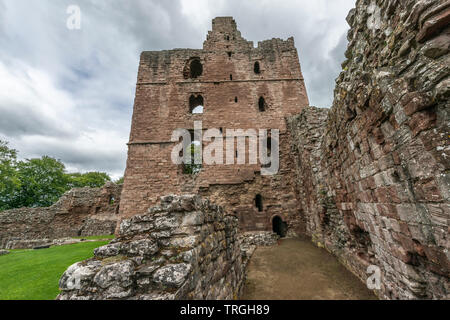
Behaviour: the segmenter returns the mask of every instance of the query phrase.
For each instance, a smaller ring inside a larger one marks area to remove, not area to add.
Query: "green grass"
[[[60,277],[69,266],[75,263],[93,257],[93,249],[108,244],[107,240],[102,242],[89,242],[63,246],[53,247],[48,249],[36,250],[12,250],[10,254],[4,256],[0,256],[0,300],[54,300],[59,293],[58,285]]]

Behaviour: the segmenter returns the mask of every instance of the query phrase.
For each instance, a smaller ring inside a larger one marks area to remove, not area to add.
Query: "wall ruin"
[[[96,249],[94,258],[71,266],[64,274],[60,281],[61,294],[57,298],[61,300],[103,299],[164,300],[202,300],[206,299],[231,300],[239,297],[245,278],[245,268],[242,262],[241,248],[237,236],[237,218],[225,212],[222,208],[196,196],[166,196],[161,199],[161,204],[150,208],[147,213],[123,220],[120,225],[120,237],[112,241],[109,245]]]
[[[106,235],[114,234],[117,223],[122,186],[108,183],[102,188],[80,188],[71,190],[62,196],[59,201],[50,207],[44,208],[26,208],[16,209],[0,212],[0,248],[7,248],[12,249],[33,247],[51,240],[67,237]]]
[[[359,0],[347,19],[351,27],[348,36],[349,42],[343,71],[337,80],[334,103],[329,112],[311,108],[305,109],[301,115],[290,119],[293,151],[297,150],[296,171],[302,216],[307,234],[338,256],[347,267],[365,281],[367,277],[366,270],[368,265],[380,266],[382,274],[380,297],[387,299],[448,298],[450,269],[449,256],[450,176],[449,117],[449,39],[450,3],[443,1],[369,1]]]

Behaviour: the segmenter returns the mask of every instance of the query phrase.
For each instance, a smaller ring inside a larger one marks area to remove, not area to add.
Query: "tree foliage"
[[[69,178],[65,173],[65,167],[63,163],[58,160],[45,156],[40,159],[31,159],[19,162],[17,166],[17,172],[21,185],[20,189],[14,203],[15,207],[23,206],[24,207],[44,207],[49,206],[56,202],[61,196],[65,192],[67,191],[70,183]]]
[[[0,211],[7,209],[11,207],[10,203],[20,185],[20,181],[17,176],[15,167],[17,159],[17,151],[8,147],[8,143],[0,140]]]
[[[68,175],[70,180],[70,186],[73,188],[90,187],[92,188],[101,187],[111,180],[108,174],[101,172],[89,172],[84,174],[80,173],[73,173]]]
[[[122,176],[121,178],[117,179],[114,183],[119,185],[124,183],[124,177]]]
[[[28,159],[21,161],[17,161],[17,151],[8,147],[8,143],[0,140],[0,211],[14,208],[27,207],[45,207],[54,204],[64,193],[73,188],[90,187],[101,187],[107,182],[112,180],[107,174],[100,172],[76,173],[66,173],[65,166],[61,161],[47,156],[35,159]]]

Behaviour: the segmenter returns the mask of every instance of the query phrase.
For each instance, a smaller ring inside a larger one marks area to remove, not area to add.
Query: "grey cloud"
[[[10,104],[7,107],[0,105],[0,133],[6,136],[13,137],[20,137],[26,135],[43,135],[58,136],[62,138],[67,138],[72,136],[72,134],[61,128],[54,121],[45,118],[40,114],[22,105]]]

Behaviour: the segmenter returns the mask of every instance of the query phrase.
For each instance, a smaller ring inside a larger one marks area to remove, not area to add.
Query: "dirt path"
[[[244,291],[243,300],[333,300],[376,299],[375,295],[355,276],[342,266],[333,255],[329,254],[326,250],[315,247],[310,241],[297,239],[284,239],[279,246],[263,248],[258,248],[250,261],[247,281]]]

